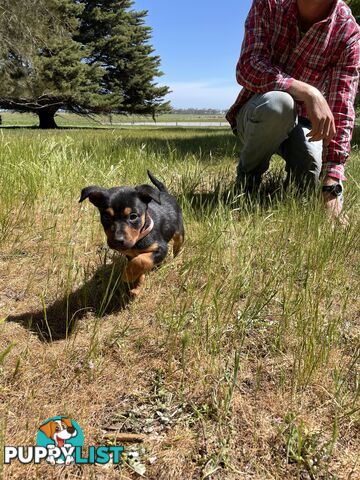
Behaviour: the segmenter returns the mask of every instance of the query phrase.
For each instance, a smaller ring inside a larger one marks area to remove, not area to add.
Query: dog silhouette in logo
[[[54,442],[54,446],[59,448],[64,447],[69,448],[73,446],[65,441],[76,436],[77,435],[77,431],[69,417],[62,417],[57,420],[50,420],[45,424],[40,426],[39,429],[41,431],[50,439]],[[66,456],[65,461],[60,458],[55,459],[53,455],[48,455],[47,460],[50,464],[61,463],[71,464],[75,459],[70,455]],[[52,446],[53,445],[48,445],[48,448]]]

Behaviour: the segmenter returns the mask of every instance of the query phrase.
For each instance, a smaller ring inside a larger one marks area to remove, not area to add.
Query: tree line
[[[157,85],[154,79],[162,75],[159,56],[155,54],[150,42],[152,29],[145,24],[147,10],[135,11],[131,0],[2,0],[0,9],[0,108],[36,113],[39,117],[39,127],[44,128],[56,128],[55,115],[59,108],[81,114],[99,113],[154,114],[169,110],[169,102],[163,101],[169,87]]]
[[[215,109],[207,108],[172,108],[171,113],[189,115],[189,114],[194,115],[222,115],[224,114],[224,110]]]

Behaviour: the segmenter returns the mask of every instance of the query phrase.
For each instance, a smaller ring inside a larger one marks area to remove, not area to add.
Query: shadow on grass
[[[177,162],[189,162],[189,156],[195,156],[199,162],[204,162],[208,164],[214,163],[218,164],[219,160],[225,157],[230,157],[236,159],[240,148],[239,141],[231,132],[223,129],[205,129],[197,128],[185,129],[173,127],[165,128],[155,128],[153,135],[149,128],[147,131],[147,135],[145,139],[128,137],[126,140],[127,144],[145,145],[145,151],[150,154],[158,154],[171,157],[175,156]]]
[[[286,193],[284,186],[283,172],[279,171],[269,173],[265,176],[258,190],[251,193],[246,193],[237,189],[235,183],[224,185],[218,183],[212,191],[200,192],[189,192],[183,196],[183,204],[189,206],[195,216],[201,219],[205,212],[210,213],[216,209],[221,205],[229,208],[233,210],[242,210],[250,213],[260,208],[265,210],[276,202],[284,200]],[[294,186],[291,190],[294,191]]]
[[[71,334],[77,321],[92,313],[99,318],[107,314],[119,312],[126,307],[130,300],[129,287],[121,281],[121,279],[126,262],[120,259],[110,265],[101,266],[89,280],[86,280],[80,288],[58,300],[49,306],[44,305],[41,309],[7,317],[6,321],[20,324],[37,335],[44,342],[59,340],[66,338]]]

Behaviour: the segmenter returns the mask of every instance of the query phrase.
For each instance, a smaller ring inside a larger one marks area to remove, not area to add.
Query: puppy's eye
[[[137,220],[138,219],[138,215],[135,213],[131,213],[129,216],[130,221],[132,221],[132,222]]]

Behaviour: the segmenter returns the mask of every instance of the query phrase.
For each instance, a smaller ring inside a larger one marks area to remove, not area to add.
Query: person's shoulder
[[[359,44],[360,36],[360,28],[355,19],[349,6],[343,1],[339,0],[336,7],[334,14],[335,25],[334,25],[343,48]]]
[[[347,24],[351,26],[357,30],[360,30],[360,28],[355,19],[350,8],[344,1],[340,0],[339,0],[335,11],[336,18],[336,22],[340,24]]]

